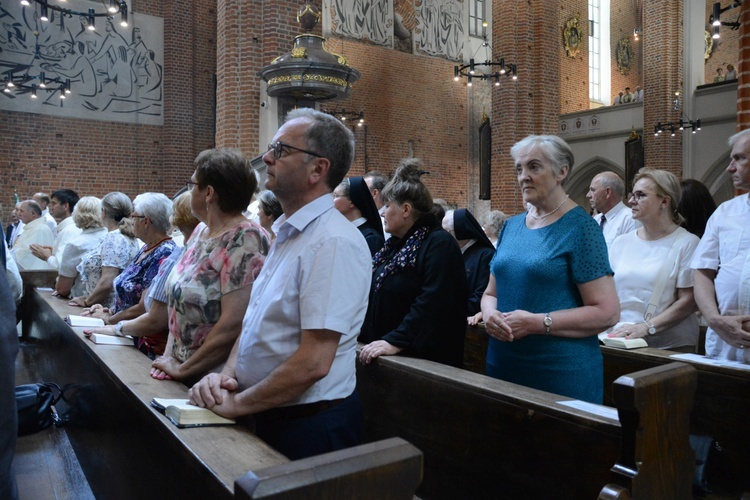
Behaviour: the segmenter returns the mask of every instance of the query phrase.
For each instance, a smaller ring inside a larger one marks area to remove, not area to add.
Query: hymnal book
[[[208,409],[189,404],[187,399],[173,399],[155,398],[151,401],[151,405],[165,414],[168,419],[179,428],[219,425],[232,425],[236,423],[235,420],[225,418],[215,413]]]
[[[134,339],[130,336],[114,336],[105,334],[91,333],[90,334],[84,333],[87,338],[96,344],[107,345],[119,345],[134,346]]]
[[[65,317],[65,321],[72,327],[101,327],[105,326],[104,321],[100,318],[88,316],[73,315],[69,315]]]
[[[610,338],[605,336],[602,340],[605,346],[618,348],[625,349],[633,349],[637,348],[648,347],[647,342],[643,338],[639,338],[627,339],[623,337],[616,337]]]

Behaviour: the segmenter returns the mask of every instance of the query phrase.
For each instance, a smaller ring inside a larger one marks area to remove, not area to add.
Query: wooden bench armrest
[[[421,451],[401,438],[390,438],[384,440],[250,472],[235,481],[235,498],[240,499],[265,499],[328,498],[355,499],[371,498],[412,499],[422,479],[423,459]]]

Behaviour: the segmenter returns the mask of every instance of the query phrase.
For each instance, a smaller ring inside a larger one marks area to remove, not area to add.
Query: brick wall
[[[668,170],[680,176],[682,171],[682,134],[678,133],[675,137],[670,137],[667,132],[656,138],[653,133],[653,127],[657,122],[678,121],[682,112],[673,110],[674,91],[680,87],[683,73],[683,3],[677,2],[645,1],[644,6],[644,79],[645,101],[648,105],[644,107],[644,156],[645,166]],[[670,39],[670,43],[663,42]]]
[[[739,59],[738,68],[738,102],[737,106],[738,118],[738,131],[750,128],[750,26],[750,4],[747,2],[742,4],[741,9],[742,16],[741,19]]]
[[[558,56],[559,76],[560,114],[569,113],[589,109],[589,47],[588,0],[567,0],[559,2],[558,30],[557,37],[547,42],[553,45]],[[580,17],[579,22],[582,38],[581,50],[574,59],[567,55],[563,41],[563,31],[568,20],[576,16]],[[534,70],[534,77],[539,76],[541,67]]]
[[[643,47],[644,39],[641,35],[638,42],[634,41],[633,30],[640,23],[637,19],[632,4],[632,0],[612,0],[610,6],[610,27],[611,79],[611,96],[612,102],[621,90],[622,92],[627,87],[631,87],[631,92],[635,92],[636,86],[643,86]],[[620,73],[617,63],[617,48],[619,41],[628,37],[633,54],[629,70],[627,75]],[[647,0],[642,3],[649,3]]]
[[[0,163],[4,180],[0,185],[0,216],[5,223],[9,218],[14,190],[22,200],[39,191],[51,192],[62,187],[75,189],[80,195],[101,196],[111,191],[120,190],[132,196],[145,191],[162,191],[170,195],[177,191],[192,172],[192,161],[199,151],[212,146],[214,122],[213,76],[215,64],[215,0],[197,0],[186,3],[163,2],[156,0],[139,0],[130,10],[164,18],[164,113],[164,126],[134,125],[90,120],[70,119],[25,113],[0,112]]]

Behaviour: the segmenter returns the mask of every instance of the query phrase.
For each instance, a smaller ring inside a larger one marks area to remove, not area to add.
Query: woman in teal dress
[[[519,185],[527,211],[508,220],[498,239],[497,252],[491,263],[491,278],[482,300],[482,314],[490,339],[485,369],[489,376],[530,387],[590,402],[602,404],[603,396],[603,376],[602,359],[597,334],[618,322],[620,310],[604,239],[599,227],[586,211],[569,199],[563,188],[564,181],[570,175],[574,162],[573,154],[566,142],[555,136],[530,136],[515,144],[511,150]]]

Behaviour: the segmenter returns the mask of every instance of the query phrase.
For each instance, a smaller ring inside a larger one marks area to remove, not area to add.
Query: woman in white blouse
[[[639,171],[634,180],[633,192],[630,198],[633,218],[644,225],[635,231],[621,235],[614,242],[610,250],[610,261],[621,306],[621,320],[612,330],[609,337],[644,338],[651,347],[693,352],[698,339],[698,322],[694,313],[697,309],[693,293],[693,271],[690,267],[690,260],[700,239],[679,226],[683,219],[677,210],[681,195],[681,187],[676,177],[668,171],[644,168]]]
[[[60,262],[59,274],[53,295],[58,295],[62,297],[68,297],[72,292],[73,296],[83,294],[83,286],[76,268],[85,254],[98,247],[101,241],[107,233],[107,229],[103,227],[101,216],[101,199],[91,196],[87,196],[80,199],[76,205],[72,217],[74,224],[82,230],[80,234],[71,240],[66,246],[59,260]]]

